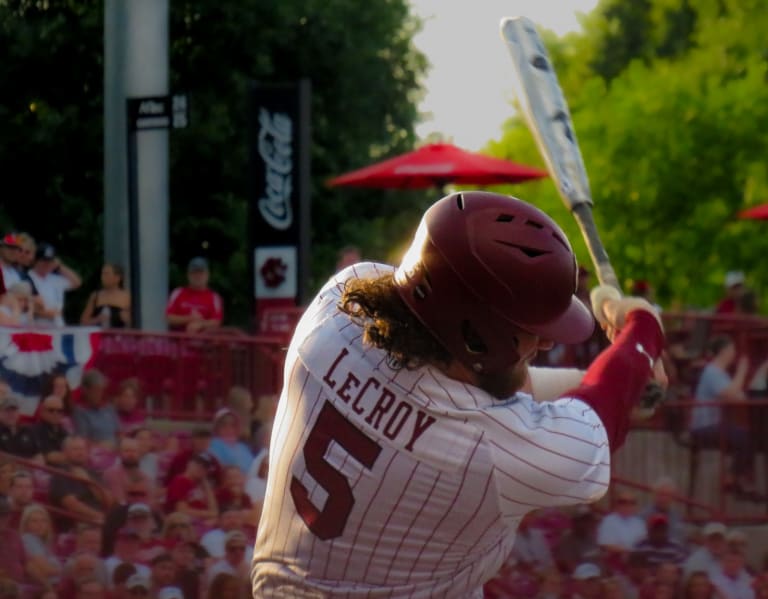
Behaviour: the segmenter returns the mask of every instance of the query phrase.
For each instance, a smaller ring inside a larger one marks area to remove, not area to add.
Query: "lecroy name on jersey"
[[[367,373],[351,372],[344,360],[350,353],[348,349],[342,348],[325,373],[322,379],[334,396],[330,399],[337,405],[339,398],[348,408],[346,416],[361,425],[361,429],[376,431],[375,437],[379,438],[383,435],[388,440],[410,452],[414,452],[414,446],[437,419],[400,398],[377,378]]]

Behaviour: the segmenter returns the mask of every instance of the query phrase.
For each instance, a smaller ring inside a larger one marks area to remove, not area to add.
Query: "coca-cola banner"
[[[250,204],[251,260],[252,284],[256,326],[263,335],[271,332],[270,319],[263,316],[282,309],[291,310],[300,305],[304,297],[308,272],[310,201],[309,193],[310,87],[308,79],[288,84],[272,84],[252,83],[250,99],[250,124],[251,200]]]

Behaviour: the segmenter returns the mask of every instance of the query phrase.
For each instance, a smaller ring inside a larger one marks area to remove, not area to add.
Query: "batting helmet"
[[[519,360],[514,336],[523,331],[557,342],[574,343],[587,339],[593,330],[594,320],[590,312],[574,294],[577,286],[577,264],[569,242],[560,227],[542,211],[516,198],[488,192],[460,192],[444,197],[426,211],[413,242],[395,275],[395,283],[401,297],[415,315],[455,358],[476,372],[498,373]]]

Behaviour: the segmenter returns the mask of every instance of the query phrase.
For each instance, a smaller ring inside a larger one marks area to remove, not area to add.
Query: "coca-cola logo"
[[[291,202],[293,161],[291,144],[293,124],[291,119],[287,114],[281,113],[270,114],[268,110],[261,108],[259,114],[258,153],[265,165],[265,188],[262,198],[258,200],[258,208],[261,215],[268,224],[277,230],[287,230],[293,222]]]
[[[277,257],[271,257],[264,262],[260,269],[260,274],[267,288],[275,288],[281,285],[285,280],[288,267],[282,259]]]

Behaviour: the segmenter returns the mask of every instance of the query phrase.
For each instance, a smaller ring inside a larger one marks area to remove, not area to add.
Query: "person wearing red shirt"
[[[743,272],[739,271],[728,271],[725,277],[725,284],[726,294],[718,303],[715,310],[716,314],[730,314],[738,311],[739,300],[744,293],[745,289],[745,277]]]
[[[201,257],[197,257],[190,260],[187,270],[188,286],[174,289],[169,298],[166,310],[167,321],[171,330],[188,332],[192,333],[220,327],[223,317],[223,303],[220,295],[208,287],[209,277],[209,270],[207,261]]]
[[[182,512],[199,521],[212,524],[216,521],[218,513],[218,506],[211,483],[208,479],[208,474],[210,463],[210,458],[203,454],[197,454],[190,459],[183,473],[176,476],[170,481],[167,490],[165,510],[167,514],[175,511]]]

